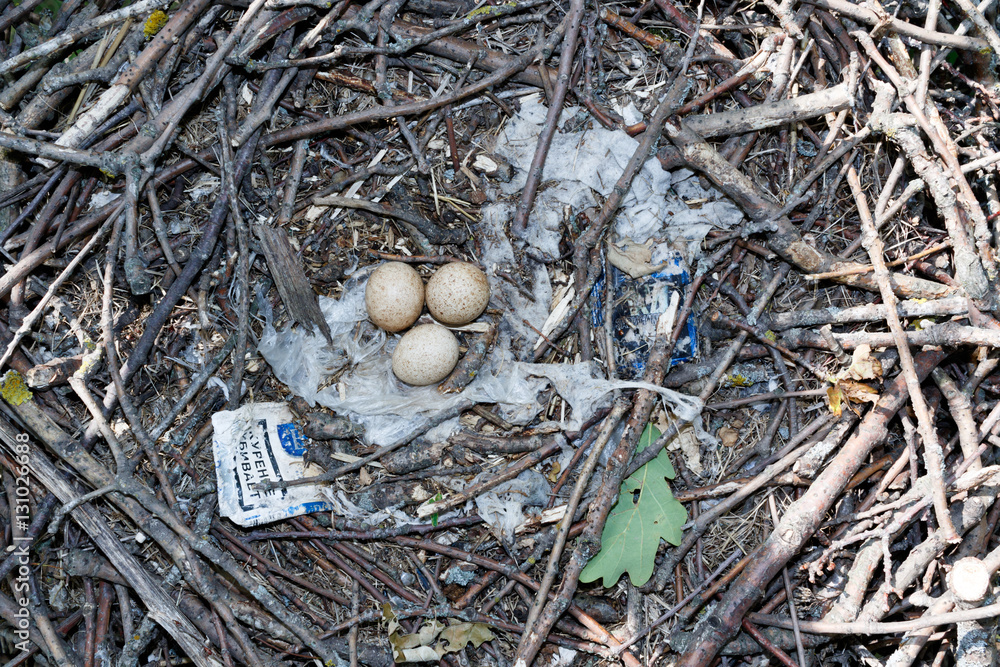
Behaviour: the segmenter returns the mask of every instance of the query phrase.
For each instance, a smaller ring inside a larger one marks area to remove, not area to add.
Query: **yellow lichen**
[[[0,396],[10,404],[14,406],[18,406],[27,401],[32,399],[32,393],[28,388],[22,375],[14,370],[9,370],[0,381]]]
[[[489,15],[499,15],[501,12],[501,8],[514,8],[518,4],[515,2],[509,2],[499,6],[488,6],[481,7],[473,11],[466,15],[467,19]]]
[[[86,378],[96,366],[102,357],[102,348],[94,347],[88,348],[90,351],[82,356],[82,362],[80,367],[74,374],[75,377],[82,378]],[[94,345],[88,339],[87,343]]]
[[[143,31],[146,38],[149,39],[156,35],[159,31],[168,21],[168,16],[163,10],[156,10],[148,18],[144,25]]]
[[[755,384],[753,380],[741,374],[733,374],[728,377],[729,385],[733,387],[749,387]]]

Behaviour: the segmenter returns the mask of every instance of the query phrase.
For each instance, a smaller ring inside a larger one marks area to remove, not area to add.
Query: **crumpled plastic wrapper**
[[[320,304],[329,324],[333,338],[332,350],[321,334],[290,326],[279,332],[274,328],[269,308],[264,308],[266,323],[258,349],[280,381],[311,405],[320,404],[365,426],[367,443],[382,446],[423,431],[433,419],[464,402],[497,403],[503,418],[515,424],[528,424],[542,409],[537,394],[549,385],[573,408],[563,426],[568,431],[579,430],[585,420],[597,410],[610,404],[614,389],[648,388],[660,394],[671,411],[682,418],[696,418],[701,406],[698,399],[661,387],[639,382],[603,380],[600,369],[594,362],[571,364],[537,364],[517,362],[500,342],[494,349],[474,381],[459,394],[441,394],[434,386],[412,387],[397,380],[391,370],[391,355],[400,335],[386,335],[368,321],[364,304],[364,279],[349,281],[340,300],[320,297]],[[325,385],[331,375],[344,371],[336,383]]]
[[[478,495],[469,505],[474,502],[477,514],[509,543],[513,542],[516,528],[525,522],[524,507],[544,507],[548,502],[551,486],[543,475],[532,469],[522,471],[518,477],[503,483],[484,493]],[[479,475],[471,484],[475,484],[493,476],[496,472],[489,470]]]
[[[639,145],[639,141],[622,130],[607,130],[597,124],[585,110],[572,106],[563,110],[545,164],[543,177],[547,186],[538,193],[531,213],[525,239],[529,244],[553,257],[558,257],[566,206],[574,213],[598,204],[595,193],[607,198]],[[641,244],[651,240],[677,247],[686,247],[686,260],[690,263],[701,254],[700,243],[711,228],[730,229],[745,217],[740,209],[716,190],[702,188],[693,172],[683,169],[671,173],[663,170],[657,160],[651,157],[636,176],[616,215],[614,231],[617,238]],[[521,109],[506,125],[496,140],[495,152],[515,167],[513,179],[499,185],[504,194],[515,195],[523,190],[547,112],[537,95],[521,98]]]

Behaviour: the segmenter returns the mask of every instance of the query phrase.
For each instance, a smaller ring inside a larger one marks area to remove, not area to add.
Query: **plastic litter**
[[[284,403],[258,403],[245,405],[234,411],[222,411],[213,415],[213,451],[215,460],[220,513],[241,526],[252,526],[314,512],[327,511],[333,506],[325,500],[323,486],[307,485],[264,491],[254,488],[257,482],[296,480],[323,472],[318,466],[304,464],[305,440],[299,433],[289,409]]]
[[[638,140],[621,130],[607,130],[596,124],[585,110],[572,106],[563,110],[543,169],[547,186],[537,194],[525,238],[528,244],[553,257],[560,256],[559,245],[567,209],[573,213],[598,204],[595,194],[609,195],[638,146]],[[614,236],[616,241],[664,244],[680,249],[689,263],[699,256],[701,241],[712,227],[729,229],[744,219],[740,208],[713,189],[703,189],[691,170],[664,171],[655,158],[650,158],[637,175],[615,218]],[[538,95],[521,98],[521,109],[506,125],[496,140],[494,152],[516,168],[510,182],[498,184],[504,195],[518,195],[524,187],[547,111]],[[632,108],[621,109],[627,117]]]
[[[524,510],[525,506],[536,507],[545,507],[552,489],[545,477],[535,470],[525,470],[517,477],[477,496],[474,500],[477,514],[487,523],[494,527],[505,540],[511,542],[514,538],[516,528],[525,522]],[[492,470],[479,474],[472,484],[476,483],[481,479],[487,479],[493,475]],[[469,501],[470,507],[474,501]]]
[[[493,297],[508,312],[517,313],[519,317],[506,317],[502,319],[501,334],[509,338],[509,347],[517,347],[530,351],[532,343],[538,338],[537,331],[542,328],[549,315],[553,292],[547,266],[542,263],[517,258],[506,228],[515,211],[514,205],[508,200],[484,206],[481,211],[481,222],[474,226],[474,235],[478,241],[480,261],[487,273]],[[523,291],[507,280],[497,278],[501,272],[518,278],[527,291]]]
[[[654,262],[626,264],[613,258],[610,273],[610,294],[612,298],[611,325],[613,340],[616,374],[621,378],[634,380],[643,377],[648,356],[654,340],[657,320],[666,310],[674,293],[683,296],[684,290],[690,279],[682,258],[676,251],[668,250]],[[671,365],[691,360],[696,354],[697,333],[694,314],[688,317],[686,334],[678,340],[671,358]],[[605,317],[604,298],[608,276],[606,271],[596,283],[593,292],[591,319],[594,330],[603,330]]]
[[[659,393],[674,415],[695,417],[701,408],[697,399],[665,388],[638,382],[605,380],[596,363],[560,364],[534,364],[515,361],[503,343],[497,345],[473,382],[459,394],[443,395],[433,387],[412,387],[399,382],[391,373],[391,353],[400,336],[377,333],[366,317],[363,304],[364,280],[350,280],[341,299],[319,299],[333,334],[334,350],[330,350],[321,336],[294,327],[278,331],[273,326],[271,313],[264,309],[266,322],[259,349],[279,380],[313,406],[318,403],[365,426],[367,443],[382,446],[424,428],[433,418],[465,401],[497,404],[504,419],[516,424],[528,424],[542,409],[537,396],[549,384],[572,408],[563,425],[568,430],[578,430],[587,416],[610,403],[613,390],[645,387]],[[339,373],[336,383],[328,384],[329,378]],[[449,429],[458,429],[457,420],[453,420]],[[441,438],[448,434],[438,430]]]

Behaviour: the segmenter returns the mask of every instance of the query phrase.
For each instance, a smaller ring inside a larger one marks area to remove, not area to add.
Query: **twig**
[[[890,18],[888,25],[894,32],[911,37],[919,41],[932,45],[945,46],[958,49],[980,51],[989,47],[989,43],[984,40],[958,36],[929,30],[919,27],[898,19]],[[882,20],[874,11],[846,0],[807,0],[811,4],[834,11],[871,26],[878,26]]]
[[[753,603],[760,597],[766,585],[801,547],[818,526],[826,512],[877,443],[887,436],[885,425],[906,400],[906,379],[897,376],[874,408],[870,410],[855,433],[841,448],[835,457],[799,500],[789,507],[781,521],[762,546],[756,559],[740,575],[710,614],[710,619],[696,628],[690,648],[681,658],[682,667],[706,667],[721,648],[738,631],[740,622]],[[945,356],[943,352],[931,351],[921,353],[915,360],[919,375],[925,377]]]
[[[555,439],[547,445],[530,453],[492,477],[479,483],[465,488],[462,492],[438,501],[423,505],[417,509],[417,517],[424,518],[464,505],[468,501],[493,488],[507,481],[516,477],[525,470],[532,468],[537,464],[560,449],[562,444],[561,439]]]
[[[465,230],[457,228],[453,229],[444,228],[414,212],[393,207],[381,202],[375,202],[351,197],[331,196],[314,198],[313,203],[319,206],[333,206],[363,210],[383,216],[387,216],[402,220],[411,224],[427,237],[430,242],[439,245],[462,244],[467,238]]]
[[[820,621],[799,621],[799,626],[803,632],[814,634],[857,635],[893,634],[914,631],[929,627],[1000,617],[1000,603],[967,610],[942,613],[908,621],[888,622],[861,621],[836,623]],[[791,629],[791,619],[753,613],[749,613],[745,616],[755,624]]]
[[[104,14],[96,18],[82,23],[67,30],[63,30],[59,35],[0,63],[0,75],[14,71],[37,59],[60,50],[72,44],[79,39],[92,34],[105,27],[124,20],[128,18],[147,14],[156,9],[164,7],[169,4],[167,0],[141,0],[136,3],[115,11]]]
[[[577,46],[584,6],[584,0],[571,0],[565,20],[568,25],[563,42],[557,81],[557,85],[550,100],[545,122],[539,135],[536,148],[510,228],[511,234],[518,238],[524,237],[529,214],[533,206],[535,195],[542,178],[543,169],[569,87],[571,70]]]
[[[549,592],[559,571],[559,562],[568,537],[573,518],[599,459],[619,422],[629,408],[628,401],[618,397],[614,403],[611,411],[602,424],[599,434],[592,445],[591,450],[581,469],[572,493],[567,503],[565,515],[559,525],[559,530],[535,598],[525,622],[525,631],[522,642],[528,637],[543,609]]]
[[[654,393],[641,388],[636,394],[628,421],[620,441],[608,459],[606,471],[596,496],[589,506],[587,526],[577,543],[563,572],[563,578],[556,597],[547,604],[532,629],[519,644],[515,657],[515,664],[528,665],[533,661],[556,621],[568,608],[579,581],[579,576],[589,560],[598,552],[605,523],[616,500],[627,469],[627,463],[632,457],[640,436],[644,430],[653,406]],[[657,321],[655,339],[647,361],[644,381],[656,384],[661,383],[669,361],[667,351],[676,321],[678,300],[675,294],[670,305]]]
[[[917,418],[918,427],[923,442],[927,466],[933,489],[935,513],[939,526],[943,528],[949,541],[959,540],[952,524],[943,479],[943,456],[940,443],[921,389],[912,354],[907,343],[904,331],[896,311],[898,302],[890,284],[890,277],[883,255],[883,245],[874,224],[857,172],[852,166],[848,173],[848,178],[858,209],[864,236],[863,244],[868,252],[874,269],[874,275],[886,306],[887,322],[895,340],[900,359],[901,373],[905,379],[912,406]]]

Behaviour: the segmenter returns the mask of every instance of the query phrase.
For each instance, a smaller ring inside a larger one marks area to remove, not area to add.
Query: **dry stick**
[[[935,513],[939,526],[944,530],[947,541],[959,541],[950,517],[943,477],[943,455],[940,442],[915,370],[913,358],[902,326],[896,311],[898,301],[890,285],[890,275],[883,256],[883,245],[874,224],[856,169],[852,166],[848,173],[848,180],[854,195],[861,221],[864,248],[868,251],[874,270],[874,276],[881,293],[887,316],[886,321],[894,337],[899,354],[901,373],[905,379],[912,406],[917,418],[919,432],[923,441],[928,472],[932,485]]]
[[[72,44],[77,40],[91,34],[100,29],[129,18],[146,14],[169,4],[169,0],[141,0],[141,1],[113,12],[107,13],[63,31],[57,36],[0,63],[0,75],[14,71],[41,57],[54,53]]]
[[[270,96],[249,115],[245,118],[231,140],[232,147],[238,147],[255,131],[272,116],[274,108],[289,86],[299,73],[295,67],[283,72],[279,81],[272,91]]]
[[[938,368],[931,372],[932,377],[948,404],[950,414],[956,426],[961,450],[965,459],[973,458],[973,462],[969,465],[969,470],[980,470],[982,465],[977,454],[979,442],[979,433],[972,410],[973,406],[970,397],[960,390],[955,382],[944,369]]]
[[[594,500],[590,503],[586,528],[578,540],[563,574],[563,578],[557,595],[545,607],[531,631],[519,645],[515,654],[514,667],[526,667],[532,663],[552,628],[569,606],[578,585],[581,572],[586,565],[600,550],[602,532],[609,513],[617,499],[627,466],[648,420],[656,395],[650,390],[640,390],[636,393],[632,410],[619,443],[609,458],[601,485]],[[675,294],[667,311],[657,321],[655,339],[648,358],[644,381],[656,384],[662,382],[669,359],[668,351],[678,306],[678,299]]]
[[[168,147],[175,137],[176,130],[190,108],[202,99],[207,92],[228,70],[225,59],[243,36],[254,18],[264,5],[266,0],[253,0],[227,38],[207,60],[203,71],[197,80],[187,85],[182,94],[175,99],[168,109],[164,109],[156,120],[156,125],[160,129],[158,137],[142,154],[140,159],[145,171],[151,172],[157,159]],[[271,90],[269,85],[267,91],[261,91],[261,98],[269,96]],[[245,145],[254,133],[248,133]],[[275,85],[277,81],[271,81],[270,85]],[[256,104],[251,114],[258,108]]]
[[[671,140],[681,152],[690,167],[704,173],[718,188],[732,199],[752,220],[763,228],[771,228],[773,232],[768,239],[768,247],[804,273],[815,273],[846,265],[839,257],[815,247],[804,238],[800,232],[772,201],[768,199],[750,179],[727,161],[711,146],[682,122],[679,126],[668,123],[666,128]],[[953,290],[945,285],[901,274],[893,275],[895,286],[903,297],[936,298],[950,294]],[[876,289],[875,281],[869,275],[851,275],[842,277],[837,281],[853,286],[872,290]]]
[[[389,444],[380,447],[370,454],[360,458],[358,460],[322,474],[297,480],[273,481],[258,483],[257,487],[265,491],[281,488],[326,482],[331,482],[346,474],[359,470],[366,465],[397,449],[404,446],[429,429],[456,416],[473,405],[472,401],[462,399],[455,405],[412,429],[406,434]]]
[[[726,371],[733,362],[749,336],[747,332],[741,331],[726,350],[717,366],[707,380],[698,398],[702,405],[713,394]],[[672,440],[688,421],[677,419],[670,426],[654,443],[635,455],[629,464],[626,474],[630,475],[657,456],[664,446]],[[788,264],[783,263],[771,280],[759,294],[753,308],[747,317],[748,321],[756,321],[761,315],[774,294],[784,281],[790,269]],[[658,589],[664,584],[658,584]],[[693,292],[689,295],[693,298]],[[659,571],[657,577],[661,576]]]
[[[4,132],[0,132],[0,147],[60,162],[64,161],[73,164],[93,167],[114,174],[121,174],[122,166],[119,157],[109,152],[103,153],[97,153],[91,150],[84,150],[62,147],[53,143],[27,138]]]
[[[616,655],[628,648],[675,615],[704,591],[739,557],[741,551],[735,551],[693,590],[685,597],[647,626],[641,629],[615,649]],[[746,557],[743,565],[745,566]]]
[[[766,485],[775,477],[791,465],[812,447],[813,443],[803,444],[813,435],[836,419],[832,414],[814,420],[797,434],[783,449],[784,453],[780,459],[768,466],[740,489],[701,514],[686,530],[685,536],[681,544],[669,551],[659,566],[652,582],[643,588],[651,590],[662,589],[669,577],[673,575],[674,569],[695,544],[719,517],[723,516]],[[851,418],[843,418],[841,429],[827,437],[839,441],[852,423]]]
[[[872,111],[872,125],[881,130],[901,149],[918,174],[933,198],[940,214],[944,221],[955,256],[955,277],[970,296],[980,300],[989,289],[988,277],[974,247],[966,224],[962,218],[960,204],[957,200],[951,184],[955,177],[928,155],[923,142],[914,128],[904,126],[900,121],[901,115]],[[884,99],[889,90],[887,85],[885,91],[880,92],[879,98]],[[875,110],[881,106],[876,102]]]
[[[928,256],[932,255],[952,247],[953,245],[949,240],[929,247],[924,250],[909,256],[885,263],[887,267],[905,265]],[[854,274],[867,273],[873,271],[873,267],[857,267],[848,269],[838,270],[820,274],[809,274],[801,276],[806,280],[816,280],[833,278],[845,275]],[[880,227],[876,220],[876,228]],[[841,254],[846,256],[846,252]]]
[[[221,663],[204,650],[206,640],[188,618],[179,611],[175,604],[161,587],[155,583],[146,571],[124,547],[111,531],[102,515],[89,505],[83,505],[73,509],[72,516],[118,569],[139,592],[144,603],[150,610],[150,614],[177,642],[195,664],[210,667],[221,667]],[[31,451],[28,458],[31,471],[53,493],[64,503],[70,503],[78,496],[43,452],[33,445],[29,444]],[[23,446],[15,429],[4,419],[0,419],[0,437],[8,448],[17,451]]]
[[[562,47],[557,82],[542,130],[538,138],[536,148],[510,229],[511,234],[517,238],[522,238],[526,231],[527,223],[542,176],[550,145],[555,132],[570,83],[570,77],[577,46],[584,6],[584,0],[572,0],[565,20],[568,24]]]
[[[462,228],[444,228],[416,212],[393,207],[387,204],[349,197],[332,195],[312,199],[316,206],[331,206],[364,210],[382,216],[392,217],[411,224],[427,237],[430,242],[439,245],[448,245],[464,243],[468,237],[467,233]]]
[[[924,80],[922,86],[918,86],[918,99],[924,100],[919,95],[921,94],[926,95],[928,80],[931,73],[944,63],[953,52],[950,48],[943,48],[938,50],[933,56],[926,74],[927,80]],[[971,19],[965,18],[954,31],[953,35],[960,36],[964,36],[974,27]],[[929,4],[928,9],[927,20],[930,21],[933,14],[934,25],[937,25],[938,14],[940,10],[940,2],[937,0],[932,0]],[[981,12],[985,12],[989,10],[996,0],[982,0],[977,9]],[[924,27],[928,27],[926,23]]]
[[[292,158],[283,188],[283,197],[277,218],[274,224],[275,227],[282,227],[291,220],[294,210],[295,200],[299,189],[309,141],[304,139],[295,143]]]
[[[224,598],[218,595],[218,585],[213,585],[204,574],[204,564],[193,555],[199,552],[205,559],[219,567],[242,588],[248,592],[295,635],[324,659],[332,659],[335,654],[328,646],[302,627],[298,621],[269,590],[263,588],[243,571],[238,563],[210,542],[199,537],[139,479],[133,476],[113,476],[106,468],[41,412],[34,400],[30,399],[12,407],[42,441],[64,461],[69,464],[95,489],[116,484],[123,494],[111,496],[111,500],[162,547],[180,567],[183,563],[189,581],[199,593],[213,604],[230,626],[235,626],[236,621]],[[102,428],[110,443],[116,440],[96,404],[93,413],[97,428]],[[253,649],[244,646],[248,656],[253,655]]]
[[[797,665],[787,653],[767,638],[759,629],[744,618],[741,623],[742,628],[746,631],[748,635],[766,651],[776,658],[778,662],[787,667],[797,667]]]
[[[123,263],[123,271],[130,290],[132,294],[139,295],[147,294],[152,290],[153,284],[149,276],[145,270],[146,266],[139,254],[138,221],[139,220],[138,203],[142,175],[134,155],[126,155],[125,171],[126,175],[125,198],[125,257]]]
[[[457,561],[465,561],[502,574],[506,577],[532,590],[537,590],[539,584],[521,570],[531,566],[530,560],[521,567],[500,562],[458,549],[452,546],[442,545],[433,540],[423,540],[406,537],[397,537],[394,541],[401,545],[445,555]],[[600,642],[614,651],[620,644],[616,638],[574,603],[569,603],[568,613],[584,627],[571,628],[571,632],[582,638]],[[625,654],[632,664],[637,664],[633,656]],[[535,556],[539,559],[544,551],[535,550]],[[551,641],[558,644],[557,638],[552,636]]]
[[[933,31],[894,18],[889,20],[888,28],[899,34],[911,37],[926,44],[930,44],[964,50],[980,51],[989,48],[989,43],[984,40],[965,37]],[[871,26],[877,26],[882,22],[884,17],[861,5],[847,0],[807,0],[811,4],[834,11]]]
[[[233,176],[233,159],[226,120],[220,115],[218,124],[222,158],[223,184],[231,201],[230,212],[236,228],[238,251],[239,255],[235,288],[239,301],[238,306],[237,341],[234,353],[228,404],[228,409],[234,410],[239,406],[242,390],[249,323],[250,288],[249,283],[249,231],[240,210],[238,191]],[[277,89],[282,90],[280,83]]]
[[[693,131],[704,137],[729,136],[768,128],[813,118],[845,109],[849,106],[853,93],[845,83],[818,92],[799,96],[791,99],[769,102],[748,108],[717,113],[686,117],[683,122]]]
[[[950,545],[943,539],[943,530],[939,528],[930,532],[924,541],[910,549],[905,559],[877,589],[858,612],[858,604],[867,587],[871,572],[856,573],[853,600],[850,604],[842,608],[841,620],[851,619],[864,622],[877,620],[890,612],[889,596],[897,591],[904,591],[919,580],[933,560],[945,551]],[[980,524],[988,509],[996,500],[995,470],[984,469],[985,473],[970,474],[955,481],[954,491],[960,493],[979,486],[979,490],[973,494],[965,494],[965,499],[956,505],[952,513],[952,519],[963,535]],[[917,501],[926,506],[930,501],[926,500],[929,482],[928,478],[921,478],[906,495],[926,499]]]
[[[976,299],[982,299],[986,305],[991,305],[996,297],[987,279],[991,280],[994,290],[997,277],[997,266],[991,244],[992,236],[989,231],[986,218],[953,150],[954,145],[949,136],[946,128],[936,115],[929,119],[910,91],[910,87],[900,76],[896,69],[882,57],[870,36],[862,31],[851,33],[862,45],[874,63],[880,67],[896,88],[901,98],[921,129],[930,139],[935,151],[950,171],[949,175],[958,186],[958,198],[964,212],[973,221],[973,230],[979,252],[979,261],[975,266],[981,276],[976,274],[974,269],[968,269],[969,281],[975,275],[976,283],[968,285],[963,280],[963,287],[970,289],[970,295]],[[936,121],[936,128],[931,125],[931,120]],[[957,244],[959,239],[953,238],[953,243]]]
[[[88,255],[90,251],[109,229],[111,221],[109,218],[70,262],[54,281],[50,285],[45,294],[33,310],[23,321],[20,327],[13,334],[12,339],[0,360],[0,370],[5,365],[12,355],[20,341],[30,332],[32,326],[44,312],[56,291],[74,272],[76,268]]]
[[[118,78],[114,84],[107,88],[83,115],[56,141],[57,145],[72,147],[80,146],[108,117],[123,102],[133,93],[141,80],[159,64],[160,60],[171,46],[176,42],[191,23],[211,4],[209,0],[187,0],[171,17],[138,56]]]
[[[971,0],[956,0],[954,1],[972,22],[989,44],[994,53],[1000,53],[1000,39],[995,28],[990,22],[979,10]]]
[[[915,99],[920,106],[925,105],[929,84],[929,78],[932,71],[934,49],[929,44],[923,44],[921,48],[917,86],[915,93]],[[935,29],[940,10],[940,0],[929,0],[926,14],[924,27],[928,29]],[[986,0],[991,3],[994,0]],[[960,34],[957,30],[955,34]]]
[[[236,344],[236,337],[230,337],[220,350],[207,362],[202,370],[191,380],[181,396],[173,404],[170,410],[150,432],[150,436],[154,441],[159,439],[170,427],[177,417],[200,392],[222,364],[228,358]]]
[[[580,472],[572,494],[567,504],[565,515],[559,525],[559,530],[552,548],[543,578],[525,622],[525,633],[522,637],[522,643],[526,640],[541,613],[559,570],[559,561],[568,538],[572,522],[600,455],[604,450],[615,428],[628,409],[628,402],[621,397],[614,401],[612,410],[605,419],[589,454]]]
[[[184,267],[181,276],[174,280],[151,314],[146,318],[145,329],[122,369],[122,377],[127,382],[145,361],[162,327],[173,312],[173,307],[186,292],[211,255],[225,221],[230,202],[227,191],[223,190],[213,206],[199,242],[191,251],[191,255]],[[257,145],[256,135],[237,152],[234,164],[235,180],[239,183],[248,169]],[[114,392],[109,392],[105,402],[106,409],[110,409],[116,401]]]
[[[710,316],[710,321],[732,329],[737,329],[755,337],[764,345],[778,352],[814,375],[817,379],[834,383],[836,379],[823,368],[812,363],[802,355],[771,339],[765,329],[727,317],[721,311],[717,311]]]
[[[682,667],[707,667],[726,643],[739,631],[741,619],[760,597],[768,583],[797,552],[819,526],[826,513],[840,495],[855,472],[863,465],[873,448],[887,436],[886,425],[907,400],[906,380],[898,375],[887,387],[877,403],[868,413],[855,432],[800,499],[793,503],[758,552],[758,557],[744,571],[703,623],[697,627],[688,650],[678,664]],[[945,356],[944,351],[927,351],[920,354],[914,359],[919,377],[925,377]],[[802,629],[807,630],[803,621]]]
[[[266,142],[268,146],[309,137],[349,127],[360,123],[422,113],[448,105],[485,90],[509,78],[527,67],[542,54],[551,52],[560,41],[566,25],[565,20],[546,40],[530,49],[507,66],[496,70],[475,83],[450,93],[423,101],[407,103],[392,107],[375,107],[366,110],[344,114],[297,126],[268,135]]]
[[[880,229],[887,222],[914,196],[925,188],[927,184],[920,177],[909,182],[900,197],[877,216],[876,227]],[[962,173],[968,173],[987,167],[1000,161],[1000,152],[998,152],[969,162],[961,166]],[[853,254],[862,245],[860,236],[839,255],[846,258]]]
[[[181,276],[182,268],[176,260],[171,247],[166,227],[164,223],[155,186],[147,186],[146,191],[152,225],[164,258],[176,277]]]
[[[117,257],[122,220],[122,216],[118,216],[114,227],[105,259],[105,267],[103,276],[104,286],[102,299],[101,322],[104,349],[107,356],[108,367],[124,413],[131,426],[136,439],[141,445],[160,485],[164,496],[171,505],[175,500],[170,484],[163,470],[157,450],[145,431],[140,415],[125,392],[118,368],[117,353],[113,333],[112,301],[114,285],[114,267],[117,262]],[[86,403],[90,395],[83,382],[85,368],[77,372],[75,379],[79,384],[74,387]],[[133,176],[137,169],[134,163],[127,179],[128,187],[135,187]],[[117,475],[123,476],[122,462],[118,461]],[[109,440],[110,430],[105,429],[105,438]],[[128,225],[128,204],[124,218]],[[94,413],[99,415],[100,411],[95,407]]]
[[[914,631],[929,627],[1000,617],[1000,602],[974,609],[938,614],[908,621],[890,622],[871,622],[865,621],[847,622],[799,621],[801,631],[812,634],[849,635],[864,635],[891,634]],[[756,624],[791,629],[790,619],[763,614],[747,613],[746,617]]]
[[[713,403],[707,403],[704,407],[709,410],[721,410],[730,409],[750,404],[777,400],[784,402],[791,398],[827,396],[827,391],[824,389],[786,391],[780,390],[728,401],[724,401]]]
[[[789,612],[792,622],[799,667],[806,667],[805,651],[802,641],[791,581],[789,575],[787,566],[782,568],[782,576]],[[773,525],[777,525],[780,519],[773,491],[768,493],[767,498]],[[749,629],[745,624],[744,629]]]
[[[349,653],[350,667],[358,667],[358,643],[359,625],[353,625],[349,632]],[[357,617],[360,613],[360,584],[356,581],[352,581],[351,611],[352,617]]]
[[[1000,331],[975,327],[965,326],[950,322],[945,322],[917,331],[905,331],[905,337],[911,346],[941,345],[952,346],[970,345],[994,348],[1000,347]],[[849,334],[833,334],[835,342],[846,350],[853,350],[862,345],[868,345],[873,348],[895,346],[895,340],[891,332],[860,332]],[[792,329],[782,336],[785,345],[792,348],[807,347],[828,350],[830,346],[821,335],[800,329]]]
[[[778,43],[774,40],[765,40],[761,48],[732,76],[718,84],[712,89],[687,103],[677,110],[677,115],[685,115],[704,106],[714,99],[745,83],[769,58],[773,53]],[[687,119],[693,122],[697,119],[714,119],[715,114],[708,114]],[[727,134],[743,133],[740,131]],[[758,105],[762,108],[766,105]]]

